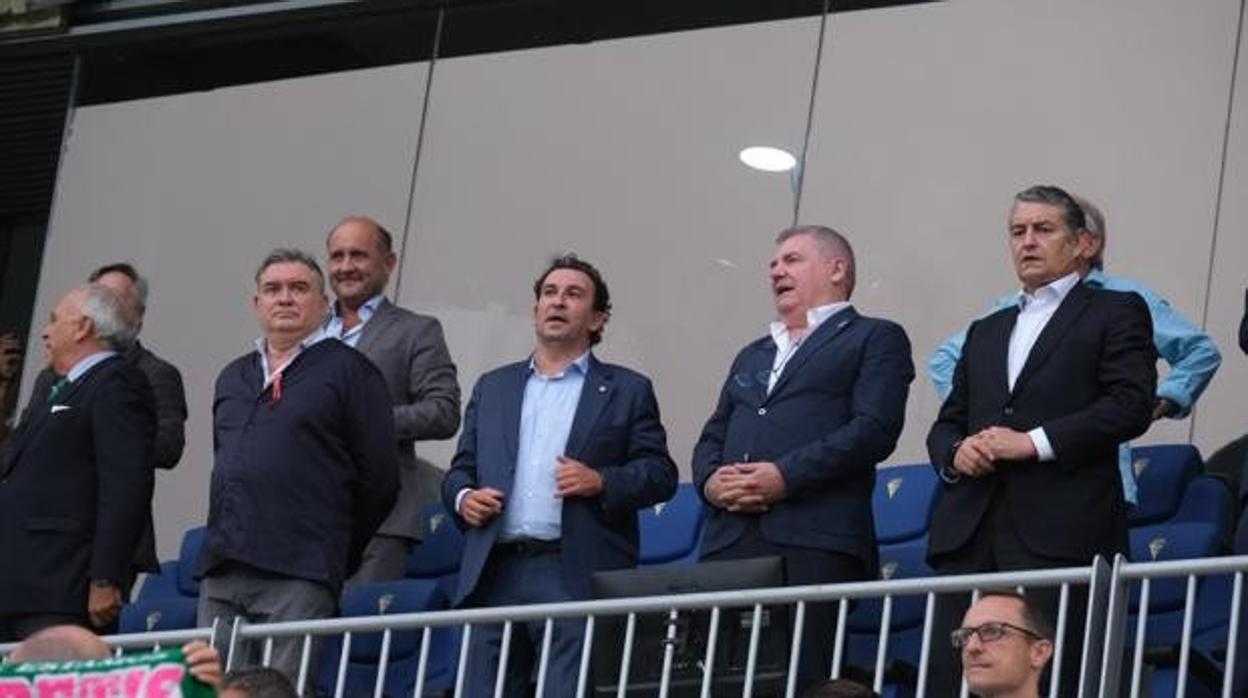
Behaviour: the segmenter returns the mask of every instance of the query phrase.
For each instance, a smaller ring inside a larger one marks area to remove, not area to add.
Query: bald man
[[[101,638],[91,631],[76,625],[58,625],[48,627],[33,634],[17,646],[5,661],[9,663],[86,661],[108,659],[112,654],[110,648]],[[219,654],[216,649],[199,640],[182,645],[182,649],[189,672],[199,681],[213,687],[221,686],[222,670]]]

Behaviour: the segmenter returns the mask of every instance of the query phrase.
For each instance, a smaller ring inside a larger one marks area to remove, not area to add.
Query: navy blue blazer
[[[1146,303],[1136,293],[1109,291],[1078,284],[1071,290],[1040,333],[1011,391],[1007,371],[1009,341],[1020,310],[1014,305],[972,323],[954,376],[953,387],[927,437],[932,464],[939,472],[952,467],[955,446],[966,437],[994,424],[1025,432],[1043,426],[1057,460],[1041,464],[1036,460],[997,462],[994,474],[944,483],[930,523],[928,560],[939,565],[942,556],[957,552],[970,541],[993,501],[1003,497],[1019,537],[1034,553],[1083,565],[1095,555],[1124,552],[1126,519],[1118,462],[1118,445],[1142,434],[1150,424],[1156,386],[1156,352],[1153,345],[1151,317]]]
[[[692,469],[697,491],[704,496],[706,482],[720,465],[753,461],[775,461],[785,481],[787,497],[761,514],[730,513],[706,503],[708,519],[702,544],[703,555],[730,547],[739,539],[750,519],[757,518],[763,537],[770,543],[835,551],[859,557],[870,570],[876,566],[876,548],[871,501],[876,465],[892,453],[903,427],[908,387],[914,376],[910,345],[904,330],[894,322],[861,316],[850,307],[825,320],[805,339],[788,362],[770,394],[766,389],[777,347],[769,336],[748,344],[735,358],[717,404],[694,449]]]
[[[149,517],[153,482],[152,455],[156,425],[151,389],[142,373],[118,356],[100,362],[68,386],[51,405],[42,394],[34,396],[0,463],[0,558],[6,561],[0,576],[0,614],[39,613],[86,615],[89,579],[105,580],[120,584],[129,578],[131,562],[140,536]]]
[[[603,476],[604,490],[597,498],[566,498],[562,508],[562,566],[567,585],[581,598],[589,597],[592,572],[635,566],[638,554],[637,509],[670,499],[675,493],[679,473],[669,455],[653,387],[647,377],[621,366],[599,362],[592,354],[564,454],[597,470]],[[458,449],[441,486],[444,504],[467,533],[455,603],[461,603],[482,583],[481,574],[501,531],[502,516],[479,528],[469,528],[455,510],[456,495],[464,488],[492,487],[508,494],[513,487],[523,396],[529,373],[527,360],[498,368],[480,377],[466,409]]]

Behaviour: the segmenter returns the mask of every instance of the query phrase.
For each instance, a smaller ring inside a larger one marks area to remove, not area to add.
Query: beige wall
[[[921,441],[937,407],[924,364],[936,344],[1013,286],[1001,229],[1011,193],[1033,182],[1052,181],[1094,198],[1110,215],[1110,271],[1146,281],[1198,324],[1211,287],[1209,328],[1223,347],[1227,362],[1194,420],[1195,441],[1206,453],[1244,432],[1245,359],[1234,346],[1248,252],[1248,122],[1242,103],[1232,126],[1225,194],[1215,249],[1216,198],[1239,4],[1233,0],[963,1],[833,16],[826,42],[800,219],[842,227],[858,247],[862,267],[855,302],[862,311],[902,321],[911,336],[917,369],[904,436],[890,463],[925,459]],[[801,148],[819,25],[817,18],[440,61],[436,66],[399,301],[442,317],[466,392],[481,370],[523,357],[531,345],[529,285],[549,254],[573,249],[604,268],[617,308],[600,355],[636,367],[654,377],[676,460],[687,473],[690,450],[735,350],[763,331],[771,311],[763,276],[771,239],[793,214],[788,177],[748,171],[735,160],[740,147],[762,143]],[[191,409],[187,454],[179,470],[159,476],[156,507],[161,555],[172,556],[182,529],[203,521],[211,460],[210,401],[215,373],[247,348],[257,330],[249,308],[253,266],[270,246],[294,244],[319,252],[325,229],[344,212],[367,212],[402,230],[427,65],[415,64],[79,109],[63,160],[35,313],[42,318],[59,293],[100,261],[129,257],[152,277],[153,295],[144,340],[184,369]],[[1157,426],[1145,441],[1186,441],[1192,420]],[[428,444],[423,453],[444,466],[454,445]]]

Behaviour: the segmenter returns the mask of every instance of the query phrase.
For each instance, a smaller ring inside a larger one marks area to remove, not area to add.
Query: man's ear
[[[1044,667],[1052,657],[1054,652],[1054,647],[1052,642],[1046,639],[1037,641],[1032,644],[1030,650],[1030,662],[1033,669],[1040,669]]]

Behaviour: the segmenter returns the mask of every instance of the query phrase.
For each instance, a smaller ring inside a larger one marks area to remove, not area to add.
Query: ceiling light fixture
[[[744,164],[754,169],[769,172],[785,172],[793,169],[797,163],[796,158],[789,152],[780,148],[765,146],[751,146],[740,151],[739,158]]]

